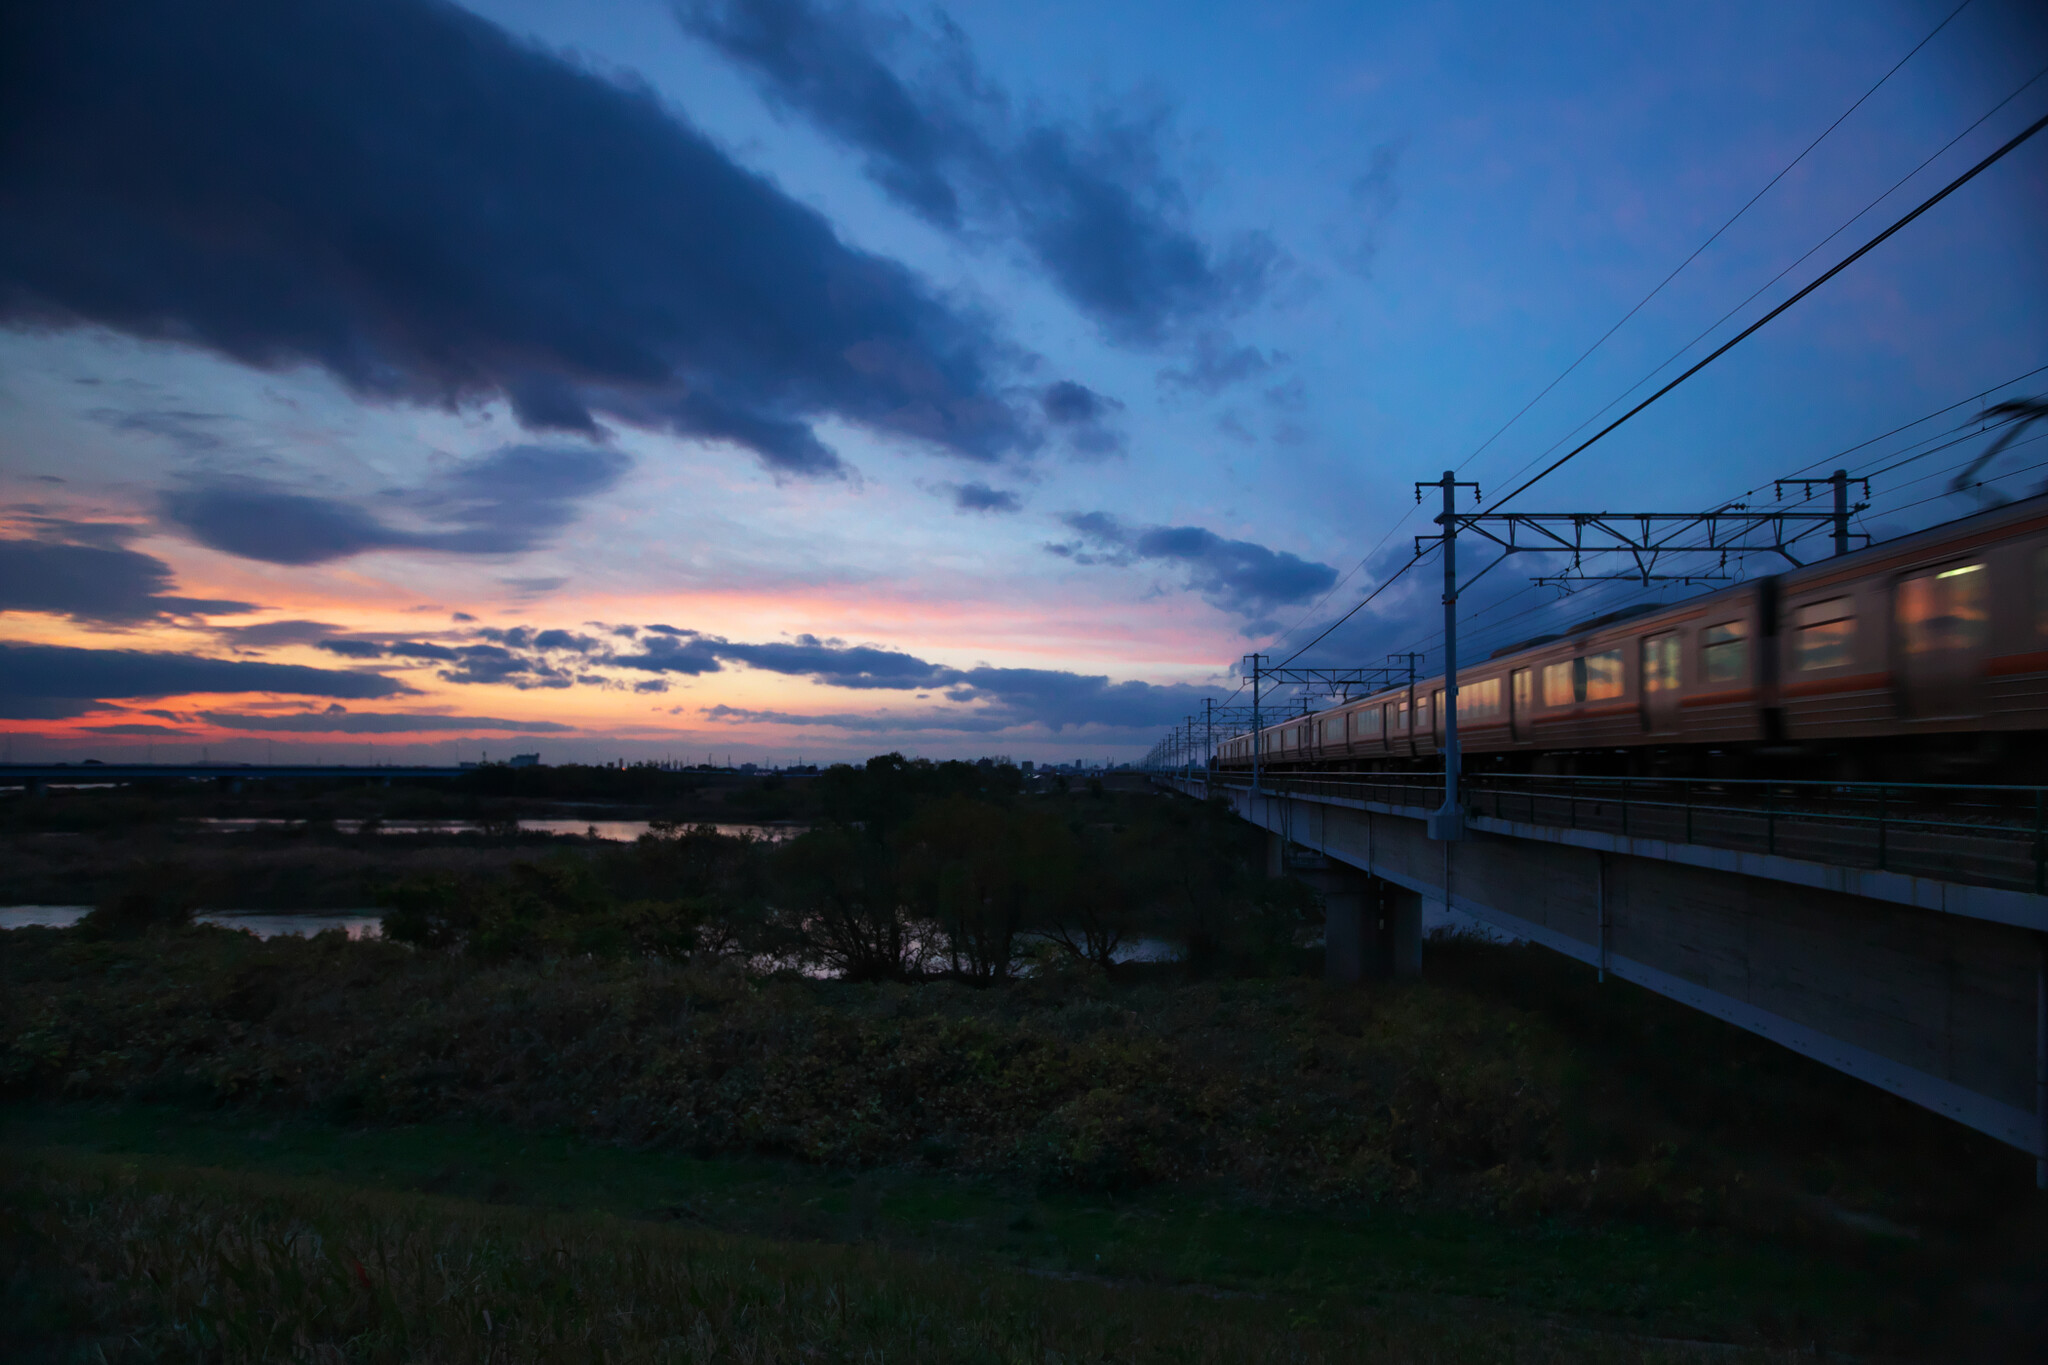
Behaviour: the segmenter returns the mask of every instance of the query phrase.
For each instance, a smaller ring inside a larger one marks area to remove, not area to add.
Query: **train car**
[[[1679,602],[1616,612],[1505,649],[1459,672],[1459,732],[1468,767],[1477,770],[1740,774],[1787,770],[1806,776],[1929,778],[1968,774],[1981,780],[2038,781],[2048,769],[2048,496],[2038,496],[1846,555]],[[1444,679],[1437,675],[1232,738],[1218,750],[1219,767],[1285,770],[1422,768],[1441,751]]]

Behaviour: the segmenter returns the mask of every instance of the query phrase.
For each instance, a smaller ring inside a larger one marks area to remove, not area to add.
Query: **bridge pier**
[[[1306,878],[1321,892],[1325,906],[1325,980],[1334,984],[1356,984],[1367,980],[1418,979],[1422,971],[1422,895],[1332,860],[1327,869]]]

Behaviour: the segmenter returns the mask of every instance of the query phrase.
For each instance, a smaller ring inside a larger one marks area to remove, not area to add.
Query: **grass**
[[[1315,1299],[1367,1295],[1481,1300],[1521,1313],[1558,1315],[1656,1335],[1716,1338],[1835,1334],[1843,1324],[1877,1319],[1884,1279],[1870,1271],[1720,1234],[1620,1222],[1511,1224],[1455,1211],[1313,1209],[1261,1206],[1223,1189],[1161,1188],[1115,1198],[1040,1191],[1006,1182],[900,1170],[845,1172],[775,1162],[624,1150],[561,1134],[532,1134],[493,1125],[413,1125],[376,1129],[193,1112],[159,1106],[16,1105],[0,1127],[0,1146],[19,1153],[81,1153],[181,1167],[208,1166],[391,1193],[409,1192],[663,1222],[767,1238],[882,1243],[960,1260],[977,1259],[1026,1271]]]
[[[1695,1358],[1694,1350],[1451,1303],[1426,1305],[1373,1296],[1221,1295],[1150,1284],[1036,1276],[934,1251],[800,1242],[632,1221],[607,1214],[496,1207],[463,1199],[350,1189],[330,1182],[73,1155],[16,1162],[0,1189],[0,1241],[14,1254],[5,1307],[12,1358],[419,1361],[551,1360],[1250,1361],[1640,1361]]]
[[[2035,1359],[2048,1315],[2048,1225],[2019,1155],[1757,1039],[1533,950],[1433,943],[1425,984],[1336,991],[1308,979],[1190,980],[1163,969],[1125,982],[1055,971],[1001,990],[750,978],[725,967],[575,959],[494,965],[331,936],[265,943],[220,929],[125,940],[25,929],[0,940],[0,1151],[9,1169],[17,1312],[51,1324],[48,1341],[104,1345],[115,1326],[156,1353],[256,1360],[267,1347],[175,1336],[203,1318],[176,1284],[232,1275],[177,1227],[214,1229],[242,1274],[261,1245],[273,1290],[301,1245],[406,1245],[416,1271],[388,1310],[333,1297],[334,1337],[300,1324],[283,1355],[465,1357],[490,1347],[437,1309],[424,1265],[517,1262],[556,1242],[633,1285],[635,1258],[703,1254],[733,1305],[711,1346],[676,1346],[695,1327],[592,1274],[567,1275],[576,1312],[629,1324],[574,1350],[755,1358],[1356,1358],[1361,1341],[1393,1359],[1577,1359],[1634,1335],[1962,1359]],[[525,1320],[500,1357],[540,1358],[571,1349],[559,1328]],[[920,1307],[840,1329],[823,1320],[849,1297]],[[958,1314],[979,1283],[994,1315],[919,1337],[917,1313]],[[767,1322],[756,1296],[786,1282],[806,1286]],[[531,1266],[475,1275],[505,1294]],[[1098,1310],[1126,1336],[1088,1337]]]

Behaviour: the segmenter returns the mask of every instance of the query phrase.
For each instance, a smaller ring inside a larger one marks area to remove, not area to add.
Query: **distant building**
[[[539,757],[537,753],[529,754],[515,754],[508,761],[507,766],[514,768],[527,768],[540,766]]]

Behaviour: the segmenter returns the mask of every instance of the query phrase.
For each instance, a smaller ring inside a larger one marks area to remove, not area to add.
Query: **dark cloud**
[[[1062,434],[1075,451],[1083,455],[1100,456],[1122,453],[1125,447],[1124,435],[1108,424],[1126,406],[1120,401],[1095,392],[1073,381],[1062,380],[1048,386],[1041,396],[1041,406],[1047,422]]]
[[[1279,363],[1280,357],[1271,357],[1254,346],[1238,344],[1226,334],[1211,331],[1198,336],[1186,365],[1161,369],[1156,377],[1163,389],[1213,396],[1238,383],[1264,375]]]
[[[1174,722],[1200,707],[1200,699],[1213,691],[1183,684],[1159,685],[1138,681],[1112,682],[1107,676],[1078,674],[1065,670],[981,667],[961,671],[951,680],[949,695],[955,701],[983,700],[1012,718],[1012,724],[1035,724],[1057,731],[1070,727],[1093,726],[1115,729],[1147,729]]]
[[[134,736],[165,736],[191,738],[194,732],[170,726],[145,723],[118,723],[116,724],[92,725],[81,727],[85,731],[105,735]]]
[[[1327,229],[1327,237],[1338,263],[1359,277],[1369,277],[1378,254],[1385,225],[1400,201],[1394,174],[1406,142],[1389,142],[1374,148],[1368,167],[1347,181],[1345,210],[1341,218]]]
[[[122,548],[148,530],[147,526],[126,522],[85,522],[43,514],[36,505],[18,505],[10,510],[20,524],[32,531],[34,539],[106,549]]]
[[[352,713],[331,708],[324,712],[271,715],[208,711],[201,714],[203,721],[219,728],[251,732],[381,734],[444,732],[452,730],[498,731],[516,733],[571,733],[573,726],[547,721],[525,721],[486,717],[393,713]]]
[[[536,547],[574,518],[578,501],[611,488],[631,465],[625,456],[604,449],[521,445],[498,450],[438,475],[416,489],[387,491],[380,501],[425,523],[417,529],[396,526],[354,502],[305,495],[253,480],[221,481],[164,494],[164,517],[210,548],[264,562],[292,565],[323,563],[375,550],[405,550],[484,555],[516,554]]]
[[[676,10],[687,28],[747,70],[771,102],[798,113],[863,156],[869,177],[909,210],[949,232],[1001,233],[1015,239],[1059,290],[1119,342],[1152,345],[1203,319],[1231,314],[1262,295],[1275,272],[1279,252],[1263,234],[1246,234],[1220,248],[1202,240],[1190,226],[1185,193],[1165,165],[1169,121],[1161,111],[1104,112],[1082,125],[1014,114],[1012,100],[980,71],[959,29],[941,15],[929,33],[896,16],[882,17],[851,3],[815,6],[808,0],[680,0]]]
[[[454,665],[437,674],[444,681],[460,684],[493,684],[508,685],[521,690],[569,688],[575,681],[575,672],[532,655],[521,654],[498,646],[465,646],[455,652],[460,656]]]
[[[862,731],[940,729],[980,733],[1031,725],[1056,731],[1085,725],[1127,730],[1164,724],[1200,704],[1201,689],[1136,682],[1113,683],[1106,677],[1060,671],[979,666],[965,669],[934,663],[900,651],[805,635],[781,642],[740,642],[668,626],[648,626],[620,652],[608,652],[607,642],[572,636],[587,669],[573,674],[540,648],[541,641],[567,633],[520,627],[494,633],[503,643],[454,647],[462,667],[439,674],[450,681],[531,683],[521,679],[557,679],[537,685],[566,686],[573,682],[610,687],[621,686],[614,678],[587,670],[601,668],[656,675],[657,685],[674,675],[700,676],[739,666],[808,679],[820,685],[860,691],[941,692],[960,712],[936,711],[913,726],[897,718],[841,725],[846,718],[797,717],[775,723],[833,725]],[[784,713],[746,712],[718,706],[714,718],[757,720]],[[661,689],[638,681],[632,690],[649,693]]]
[[[984,320],[952,307],[900,264],[847,247],[821,215],[739,165],[642,86],[523,43],[445,0],[220,0],[201,15],[161,0],[104,0],[103,4],[11,5],[0,25],[0,90],[8,150],[0,162],[0,323],[103,327],[198,346],[266,370],[316,364],[364,397],[451,405],[503,396],[529,427],[592,435],[602,417],[740,445],[780,474],[831,475],[842,468],[810,423],[830,417],[986,460],[1027,447],[1032,437],[993,379],[1008,354]],[[1168,306],[1237,287],[1238,276],[1170,238],[1125,250]],[[296,509],[335,548],[375,535],[359,521]],[[180,418],[157,427],[172,440],[204,439],[205,423]],[[1050,223],[1086,216],[1048,206]],[[1114,184],[1114,152],[1095,152]]]
[[[102,708],[95,701],[67,698],[39,697],[10,697],[0,690],[0,719],[21,720],[62,720],[84,715]]]
[[[746,723],[833,729],[858,734],[996,733],[1015,728],[1016,720],[969,711],[924,711],[907,714],[825,713],[815,714],[736,708],[721,704],[701,709],[706,719],[723,723]]]
[[[247,626],[215,628],[213,633],[224,642],[240,648],[249,648],[321,644],[342,630],[340,626],[309,620],[283,620]]]
[[[1192,526],[1129,527],[1107,512],[1070,514],[1062,520],[1082,537],[1081,541],[1047,546],[1048,550],[1082,564],[1128,565],[1146,560],[1184,565],[1189,575],[1188,586],[1217,608],[1245,617],[1247,635],[1269,629],[1275,609],[1307,600],[1329,589],[1337,578],[1333,567],[1245,541],[1227,540],[1206,529]]]
[[[80,702],[190,694],[266,693],[357,700],[398,696],[414,690],[400,682],[377,674],[263,662],[214,659],[181,654],[0,643],[0,710],[15,718],[56,719],[93,709]]]
[[[386,658],[446,662],[457,662],[461,656],[456,648],[423,641],[391,641],[352,637],[343,639],[330,639],[319,642],[318,648],[349,658],[364,659]]]
[[[1236,413],[1227,411],[1218,417],[1215,425],[1218,432],[1244,443],[1255,443],[1257,438],[1244,424]]]
[[[502,629],[485,627],[471,632],[454,643],[356,637],[323,641],[319,647],[349,658],[394,660],[409,663],[437,663],[449,665],[437,675],[445,681],[466,684],[505,684],[522,690],[567,688],[579,680],[575,658],[602,652],[601,643],[593,638],[562,630]]]
[[[1136,681],[1114,683],[1108,677],[1055,670],[979,667],[965,670],[938,670],[958,711],[928,710],[898,715],[806,714],[712,706],[703,712],[710,719],[836,728],[861,733],[938,731],[986,733],[1039,727],[1058,733],[1069,729],[1144,730],[1172,723],[1197,710],[1210,691],[1186,685],[1165,686]]]
[[[1306,405],[1307,391],[1305,382],[1298,376],[1283,383],[1263,389],[1263,397],[1269,405],[1285,411],[1299,411]]]
[[[0,539],[0,612],[43,612],[64,615],[77,621],[110,624],[131,624],[168,617],[212,614],[233,615],[258,609],[252,604],[228,600],[184,598],[169,593],[173,574],[166,562],[140,552],[105,544],[72,544],[39,539]]]
[[[199,456],[211,454],[223,448],[228,442],[215,428],[218,424],[236,421],[231,415],[184,410],[96,408],[85,414],[90,419],[122,432],[142,432],[161,437],[188,456]]]
[[[792,676],[805,676],[825,685],[853,689],[910,689],[935,685],[951,671],[901,652],[869,646],[844,646],[806,635],[789,642],[750,644],[693,634],[687,637],[656,635],[644,641],[641,652],[613,655],[608,661],[618,667],[653,672],[695,675],[721,671],[725,663],[741,663],[758,670]]]
[[[943,489],[952,499],[956,508],[962,511],[1004,513],[1020,512],[1024,503],[1015,491],[997,489],[979,481],[974,483],[942,485]]]

